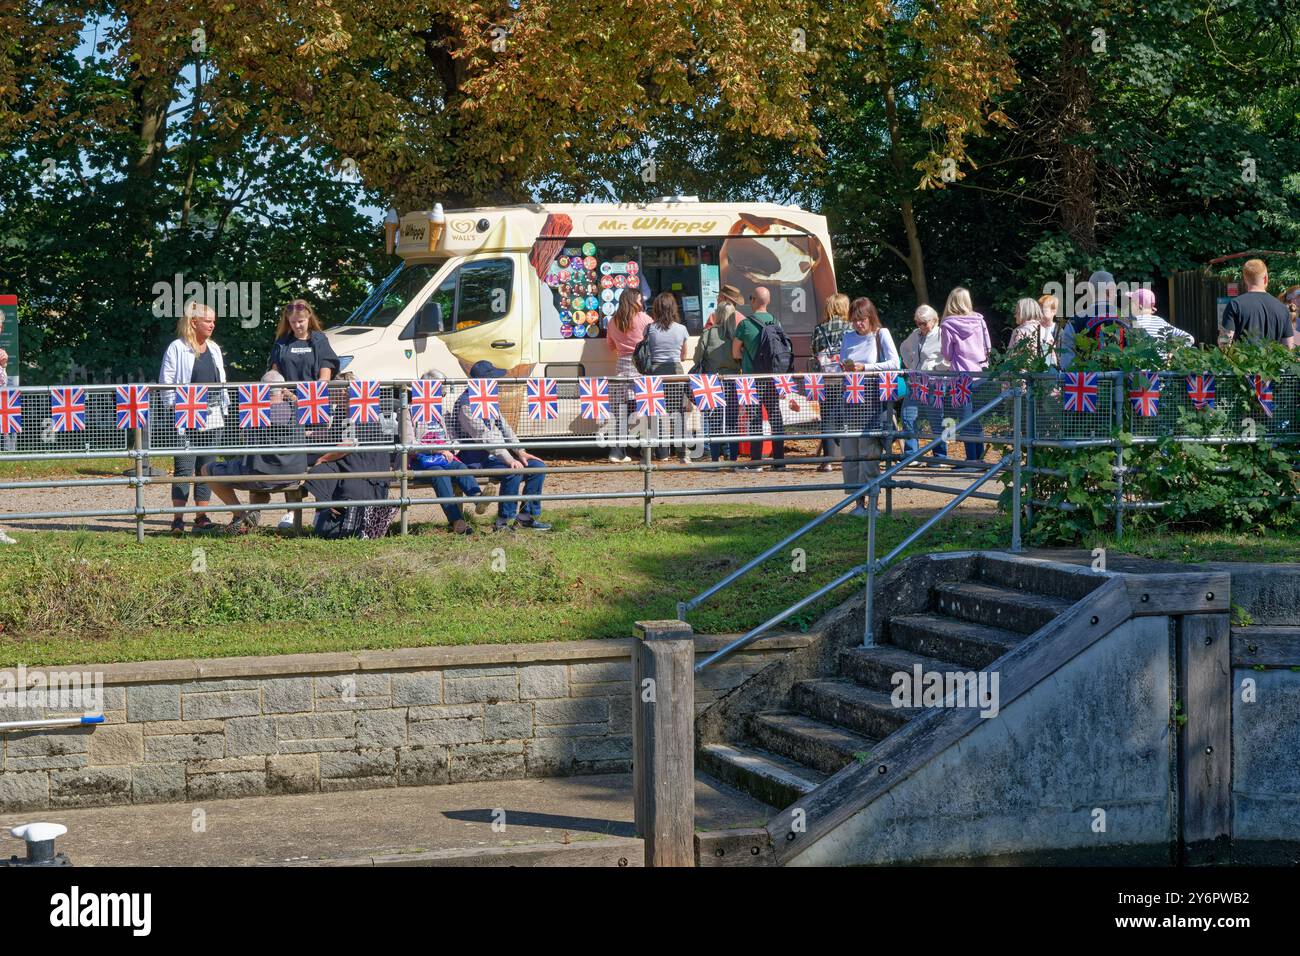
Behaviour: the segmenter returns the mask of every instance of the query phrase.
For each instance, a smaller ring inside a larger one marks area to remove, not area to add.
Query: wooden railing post
[[[1185,718],[1178,735],[1180,784],[1180,829],[1184,864],[1228,863],[1228,845],[1231,834],[1231,774],[1233,681],[1231,667],[1229,614],[1215,613],[1181,615],[1178,631],[1178,695]]]
[[[633,655],[633,780],[636,834],[644,840],[646,867],[694,866],[694,672],[695,646],[692,627],[678,620],[638,622],[635,627],[636,642]]]

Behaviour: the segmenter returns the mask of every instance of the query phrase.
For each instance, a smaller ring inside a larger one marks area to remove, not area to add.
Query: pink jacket
[[[980,371],[987,366],[991,343],[987,326],[981,314],[973,313],[968,315],[954,315],[943,318],[940,325],[941,337],[941,355],[953,370],[969,372]]]

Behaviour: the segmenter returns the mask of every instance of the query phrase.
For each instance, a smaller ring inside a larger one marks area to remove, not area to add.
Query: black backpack
[[[633,357],[634,365],[641,374],[649,374],[653,366],[651,359],[651,349],[648,331],[634,349]]]
[[[754,371],[763,373],[786,374],[794,370],[794,358],[792,344],[779,323],[775,319],[770,323],[762,326],[755,354],[755,366]]]

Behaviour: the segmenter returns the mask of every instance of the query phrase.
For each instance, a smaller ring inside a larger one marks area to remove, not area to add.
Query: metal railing
[[[248,455],[320,455],[361,451],[390,453],[391,468],[349,473],[340,477],[377,478],[397,485],[397,498],[329,502],[330,507],[397,507],[405,534],[411,506],[464,504],[464,497],[415,495],[411,486],[430,477],[410,468],[409,454],[437,450],[439,445],[421,443],[417,408],[429,406],[427,397],[413,394],[414,382],[384,382],[353,396],[354,381],[332,382],[323,394],[324,419],[305,424],[299,419],[310,398],[292,384],[255,391],[260,383],[207,385],[200,417],[190,417],[197,395],[177,394],[175,386],[150,384],[148,396],[134,395],[148,413],[138,420],[123,419],[123,385],[87,385],[4,389],[0,413],[21,404],[21,416],[0,420],[0,462],[126,459],[131,467],[119,477],[80,479],[35,477],[0,481],[0,491],[121,487],[134,497],[122,506],[0,512],[0,521],[70,518],[134,518],[138,540],[143,540],[145,518],[216,511],[249,512],[283,510],[299,515],[324,503],[305,502],[148,506],[143,495],[150,485],[238,484],[255,480],[295,486],[320,476],[309,471],[249,476],[167,476],[150,466],[157,457],[213,458]],[[817,464],[840,460],[836,455],[807,455],[779,460],[764,456],[755,443],[877,437],[888,444],[909,434],[894,428],[873,427],[882,412],[878,375],[794,373],[790,375],[717,376],[726,405],[701,409],[691,375],[655,377],[659,393],[654,415],[638,415],[637,398],[645,377],[531,380],[495,379],[496,413],[514,427],[516,441],[474,442],[457,433],[458,409],[471,388],[469,380],[445,381],[437,406],[457,451],[529,448],[540,453],[621,449],[640,453],[640,462],[562,465],[517,469],[470,466],[468,475],[494,481],[508,475],[639,472],[645,477],[639,490],[610,491],[599,488],[564,494],[482,495],[482,502],[643,499],[645,522],[650,523],[654,499],[843,490],[842,482],[654,488],[653,473],[693,472],[703,474],[737,466],[737,461],[656,462],[653,453],[676,449],[723,451],[738,458],[739,444],[750,444],[750,465]],[[589,417],[584,392],[593,383],[602,383],[606,418]],[[276,398],[262,420],[255,404]],[[857,402],[846,398],[849,383],[858,385]]]
[[[864,645],[871,644],[875,577],[927,532],[987,482],[1008,468],[1012,471],[1012,526],[1010,551],[1021,551],[1019,514],[1020,510],[1022,405],[1025,393],[1023,386],[1016,385],[1003,392],[946,432],[902,458],[883,472],[853,491],[841,501],[691,599],[678,603],[678,619],[685,621],[687,613],[732,584],[789,545],[818,527],[853,500],[868,497],[867,559],[763,622],[696,664],[695,671],[700,672],[748,646],[768,631],[860,575],[865,575]],[[1009,399],[1013,405],[1012,451],[978,476],[963,490],[941,489],[953,493],[953,498],[928,518],[882,559],[875,558],[879,492],[904,468],[933,452],[938,445],[958,439],[963,430],[984,418]]]

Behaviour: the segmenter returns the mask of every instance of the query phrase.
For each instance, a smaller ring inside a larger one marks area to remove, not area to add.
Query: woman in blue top
[[[900,358],[889,330],[883,327],[876,308],[869,298],[861,297],[852,302],[849,312],[851,330],[844,335],[840,350],[841,365],[845,371],[872,372],[900,369]],[[844,439],[844,485],[849,491],[862,486],[879,475],[879,465],[885,446],[881,438],[864,434],[860,437]],[[877,383],[869,376],[863,403],[845,404],[845,431],[859,425],[864,433],[893,429],[892,413],[887,405],[880,403]],[[864,495],[850,514],[857,517],[865,517],[868,513]],[[864,409],[864,418],[857,418],[856,408]]]
[[[269,368],[279,372],[287,382],[323,380],[328,382],[338,374],[340,361],[322,330],[320,321],[310,304],[302,299],[296,299],[285,305],[276,333],[276,340],[270,356]]]

